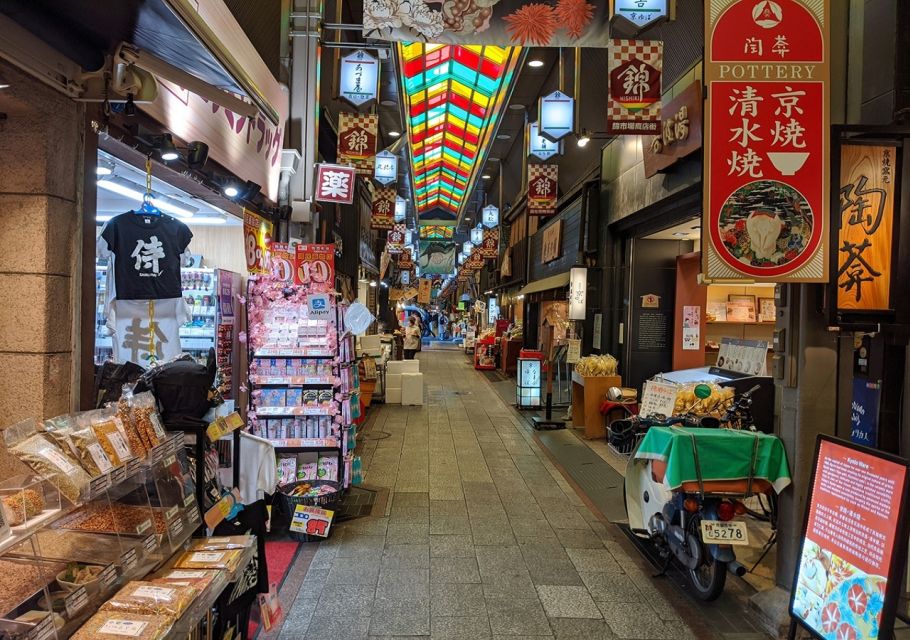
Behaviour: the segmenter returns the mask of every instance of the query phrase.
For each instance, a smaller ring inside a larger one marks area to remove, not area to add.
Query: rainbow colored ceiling
[[[521,47],[463,46],[400,42],[397,47],[398,64],[402,79],[415,201],[420,224],[455,225],[473,185],[481,171],[500,115],[510,90]]]
[[[425,239],[452,239],[454,236],[454,227],[445,225],[434,225],[424,224],[419,227],[420,238]]]

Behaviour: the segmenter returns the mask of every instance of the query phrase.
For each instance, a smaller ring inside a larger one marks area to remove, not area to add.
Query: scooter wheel
[[[694,569],[687,570],[687,576],[694,590],[695,595],[698,599],[706,602],[716,600],[724,590],[727,573],[727,563],[714,559],[705,545],[701,542],[700,527],[700,522],[696,517],[689,521],[688,532],[690,544],[702,545],[701,554],[703,561]]]

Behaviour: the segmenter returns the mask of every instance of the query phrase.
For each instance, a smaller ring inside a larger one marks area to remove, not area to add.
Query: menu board
[[[826,436],[819,436],[817,446],[800,556],[791,596],[790,613],[794,620],[818,637],[827,640],[874,640],[891,637],[897,599],[901,588],[902,558],[907,536],[906,517],[902,507],[908,491],[908,461]]]
[[[757,375],[762,376],[766,375],[766,360],[768,349],[768,342],[761,340],[744,340],[728,338],[722,338],[716,363],[717,369],[750,375]]]

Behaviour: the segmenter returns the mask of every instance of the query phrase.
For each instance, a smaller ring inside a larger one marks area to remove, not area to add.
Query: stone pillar
[[[0,73],[10,86],[0,91],[0,268],[0,429],[31,416],[43,418],[70,411],[79,391],[73,389],[76,359],[74,328],[79,291],[77,246],[81,237],[80,213],[83,178],[83,107],[35,79],[0,61]]]

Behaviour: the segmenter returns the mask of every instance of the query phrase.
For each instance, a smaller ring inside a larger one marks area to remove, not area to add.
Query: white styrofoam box
[[[387,388],[385,392],[385,400],[386,404],[401,404],[402,398],[402,388]]]
[[[378,355],[382,352],[381,337],[378,335],[364,335],[359,338],[360,342],[360,352],[372,355]]]
[[[401,404],[406,405],[423,405],[423,373],[406,373],[401,375]]]
[[[387,374],[419,373],[419,361],[415,359],[416,360],[389,361],[387,364]]]
[[[386,378],[386,389],[390,388],[401,389],[402,385],[402,374],[391,374],[387,373]]]

